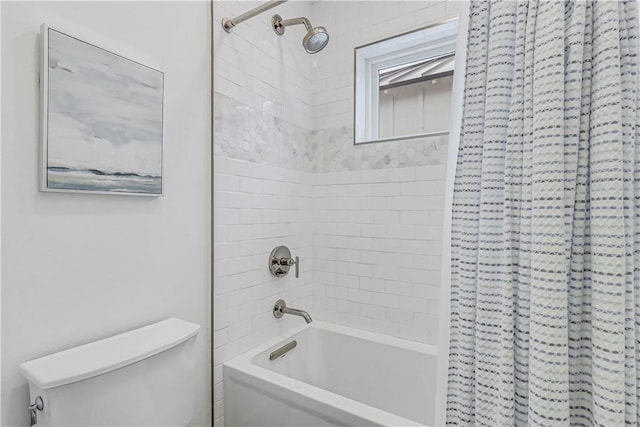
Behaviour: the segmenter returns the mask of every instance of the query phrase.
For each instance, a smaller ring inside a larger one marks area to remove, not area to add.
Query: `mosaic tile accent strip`
[[[337,128],[313,132],[311,136],[311,146],[314,162],[314,172],[351,171],[408,167],[447,164],[448,135],[440,135],[411,140],[390,141],[353,145],[353,127],[344,126]]]
[[[214,115],[215,124],[214,133],[214,151],[216,155],[294,170],[307,171],[313,170],[313,158],[309,143],[311,132],[293,123],[262,110],[243,104],[217,92],[215,96]]]
[[[448,135],[440,135],[413,140],[391,141],[358,145],[354,146],[352,126],[344,126],[326,130],[311,131],[267,111],[243,104],[227,96],[216,93],[214,116],[215,123],[214,136],[214,151],[216,155],[295,170],[310,172],[350,171],[409,167],[446,164],[448,144]]]

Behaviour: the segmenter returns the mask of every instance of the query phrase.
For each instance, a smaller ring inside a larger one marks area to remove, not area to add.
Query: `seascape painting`
[[[161,72],[47,27],[43,27],[45,52],[43,97],[45,118],[43,136],[43,169],[42,190],[149,195],[162,195],[163,109],[164,76]]]

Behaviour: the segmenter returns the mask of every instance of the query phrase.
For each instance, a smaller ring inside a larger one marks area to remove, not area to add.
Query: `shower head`
[[[320,26],[321,27],[315,27],[309,30],[303,39],[303,47],[305,48],[306,52],[311,54],[316,53],[323,49],[328,43],[329,39],[329,35],[326,29]]]
[[[276,14],[272,17],[272,25],[275,33],[279,35],[283,35],[285,31],[285,27],[292,25],[303,24],[307,30],[307,32],[303,39],[302,44],[306,52],[310,54],[316,53],[323,49],[328,43],[329,39],[329,35],[327,31],[324,27],[313,27],[308,19],[303,17],[285,20],[284,21],[280,15]]]

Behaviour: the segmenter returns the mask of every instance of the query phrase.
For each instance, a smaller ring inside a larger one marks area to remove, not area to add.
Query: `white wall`
[[[380,333],[436,345],[439,308],[439,295],[445,166],[422,166],[404,168],[317,174],[314,187],[314,266],[313,313],[319,319]]]
[[[210,26],[207,2],[134,2],[2,2],[2,266],[2,426],[29,426],[27,385],[16,369],[21,362],[173,316],[203,325],[197,344],[198,378],[195,425],[210,425],[209,295],[210,235]],[[38,29],[42,22],[108,42],[111,48],[165,70],[165,196],[160,198],[38,193],[39,108],[38,75],[39,53]]]

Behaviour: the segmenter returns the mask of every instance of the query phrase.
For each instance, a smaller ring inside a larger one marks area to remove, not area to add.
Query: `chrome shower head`
[[[321,27],[315,27],[309,30],[305,36],[302,43],[304,48],[306,52],[311,54],[316,53],[323,49],[328,43],[329,39],[329,35],[326,29],[320,26]]]
[[[313,27],[308,19],[303,17],[285,20],[284,21],[280,15],[276,14],[272,17],[272,26],[276,34],[283,35],[285,31],[285,27],[291,25],[304,24],[307,32],[303,39],[302,44],[306,52],[310,54],[316,53],[323,49],[328,43],[329,39],[329,35],[327,31],[324,27]]]

